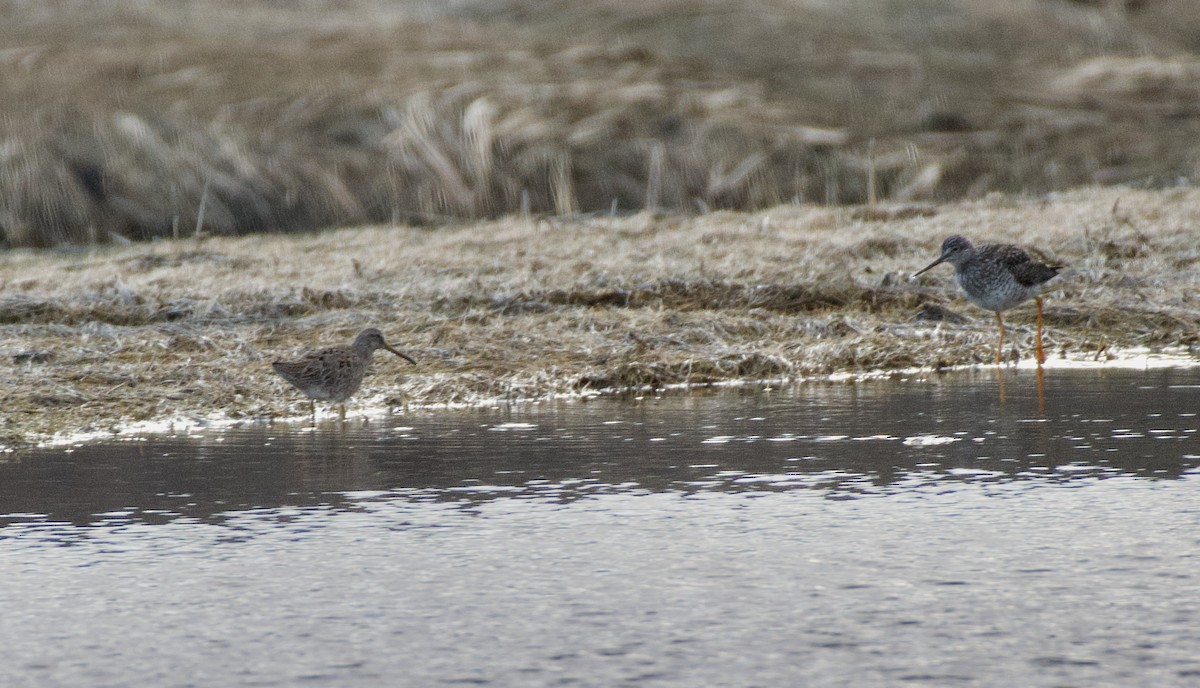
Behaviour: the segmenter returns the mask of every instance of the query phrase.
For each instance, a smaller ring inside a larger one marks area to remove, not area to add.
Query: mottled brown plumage
[[[385,349],[415,365],[415,360],[387,344],[381,332],[375,328],[368,328],[361,331],[350,345],[327,347],[313,351],[294,361],[274,361],[271,366],[278,374],[310,398],[310,403],[315,417],[315,400],[331,401],[340,404],[340,416],[344,418],[344,402],[360,388],[374,351],[378,349]]]
[[[970,301],[980,307],[994,312],[1000,332],[1000,338],[995,361],[1000,365],[1005,331],[1000,313],[1033,298],[1038,307],[1036,353],[1039,366],[1046,361],[1042,341],[1042,301],[1040,294],[1046,283],[1058,274],[1062,266],[1035,261],[1024,249],[1008,244],[989,244],[976,247],[962,235],[952,235],[943,241],[940,258],[913,275],[915,277],[946,261],[955,266],[955,277]]]

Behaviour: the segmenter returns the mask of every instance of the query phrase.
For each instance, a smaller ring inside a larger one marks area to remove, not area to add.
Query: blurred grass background
[[[1003,192],[1038,193],[1092,184],[1177,185],[1197,178],[1200,101],[1200,4],[1192,0],[754,0],[390,0],[0,0],[0,234],[8,246],[45,246],[192,235],[201,219],[208,234],[293,231],[360,223],[442,224],[519,213],[624,213],[648,208],[694,213],[724,208],[750,210],[783,203],[848,204],[874,200],[937,201]]]

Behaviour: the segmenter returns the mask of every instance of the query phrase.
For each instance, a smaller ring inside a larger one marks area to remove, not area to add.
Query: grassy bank
[[[522,399],[592,389],[990,362],[995,334],[993,320],[960,297],[948,267],[908,281],[907,277],[935,257],[941,239],[949,233],[1035,245],[1071,267],[1048,295],[1046,315],[1050,356],[1106,356],[1125,346],[1171,347],[1200,344],[1200,251],[1194,239],[1200,216],[1200,190],[1165,191],[1089,190],[1038,200],[998,196],[951,205],[835,209],[781,206],[757,214],[719,213],[689,218],[643,214],[631,218],[563,220],[531,217],[435,230],[398,226],[369,227],[309,235],[193,239],[87,250],[11,251],[0,256],[4,296],[0,298],[2,429],[6,444],[23,443],[63,431],[116,429],[128,421],[184,417],[266,418],[304,413],[305,400],[273,374],[268,363],[310,346],[347,342],[361,327],[376,325],[421,363],[416,369],[381,354],[356,404],[471,402],[500,397]],[[1013,346],[1028,357],[1033,311],[1027,306],[1009,313]]]
[[[1200,135],[1199,6],[1192,0],[1133,3],[1044,0],[850,0],[834,3],[809,0],[676,0],[568,2],[561,0],[271,0],[0,0],[0,235],[9,246],[51,246],[191,235],[201,214],[207,232],[227,235],[397,221],[430,225],[531,211],[563,214],[656,208],[697,213],[718,209],[755,210],[798,199],[825,204],[979,198],[992,191],[1036,193],[1097,183],[1165,186],[1197,177],[1196,141]]]

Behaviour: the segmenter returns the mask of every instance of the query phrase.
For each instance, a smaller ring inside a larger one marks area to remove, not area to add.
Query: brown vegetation
[[[309,235],[190,239],[81,250],[14,250],[1,255],[0,402],[5,410],[0,431],[11,445],[59,431],[118,428],[127,421],[219,417],[250,419],[303,414],[306,400],[272,373],[269,362],[311,346],[346,342],[364,326],[374,325],[420,362],[416,368],[378,359],[351,411],[364,405],[467,403],[614,388],[804,376],[989,362],[996,335],[991,317],[962,300],[948,268],[909,281],[909,274],[928,263],[945,235],[962,230],[973,238],[1032,244],[1070,267],[1047,296],[1047,345],[1052,357],[1104,357],[1125,347],[1200,347],[1200,260],[1194,232],[1200,220],[1200,190],[1088,190],[1041,201],[999,196],[947,206],[880,206],[867,216],[852,209],[777,207],[757,214],[715,213],[689,219],[642,214],[630,218],[510,219],[452,229],[379,226]],[[1030,353],[1032,308],[1011,310],[1009,358]]]
[[[1036,193],[1099,182],[1168,185],[1195,177],[1200,98],[1196,85],[1200,5],[1188,0],[1087,6],[1056,0],[851,0],[840,2],[782,1],[469,0],[451,3],[369,0],[254,1],[0,0],[0,232],[10,246],[48,246],[191,235],[197,230],[226,235],[379,222],[433,224],[527,212],[566,215],[660,208],[697,213],[724,208],[750,210],[798,200],[828,204],[980,197],[993,190]]]

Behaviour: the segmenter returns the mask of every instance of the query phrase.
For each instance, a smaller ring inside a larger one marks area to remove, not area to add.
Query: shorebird
[[[371,361],[373,352],[378,349],[384,349],[416,365],[415,360],[387,344],[380,330],[376,328],[368,328],[361,331],[350,345],[321,348],[308,353],[295,361],[274,361],[271,366],[278,374],[309,397],[312,415],[315,421],[315,400],[331,401],[340,404],[339,418],[345,420],[345,401],[359,389]]]
[[[1007,244],[989,244],[976,247],[962,235],[951,235],[943,241],[939,258],[912,276],[915,277],[944,262],[950,262],[955,268],[955,277],[970,301],[980,307],[994,312],[1000,335],[996,356],[996,364],[1000,366],[1005,332],[1001,313],[1033,298],[1037,305],[1037,325],[1036,354],[1039,367],[1046,361],[1042,340],[1043,326],[1043,302],[1040,294],[1046,283],[1058,274],[1062,266],[1035,261],[1027,252],[1016,246]]]

